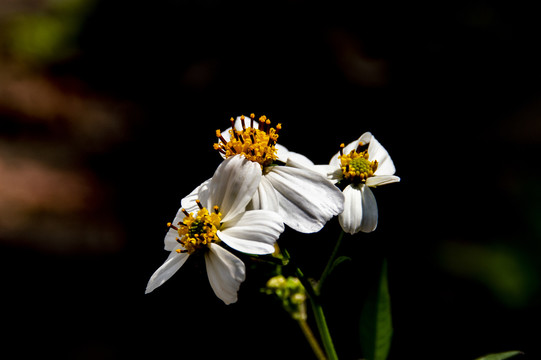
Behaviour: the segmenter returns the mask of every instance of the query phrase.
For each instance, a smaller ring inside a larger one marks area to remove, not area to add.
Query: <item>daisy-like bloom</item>
[[[344,210],[339,216],[339,221],[344,231],[353,235],[359,231],[368,232],[374,231],[378,222],[378,212],[376,200],[370,188],[401,181],[399,177],[395,176],[395,166],[385,148],[367,131],[357,140],[350,143],[346,146],[341,144],[339,152],[333,156],[328,165],[317,165],[319,172],[325,173],[330,181],[345,186],[343,193],[345,198],[344,203]]]
[[[223,131],[217,130],[216,134],[219,140],[213,147],[226,159],[241,156],[258,165],[262,176],[249,207],[255,209],[264,209],[278,212],[286,225],[302,233],[310,233],[319,231],[329,219],[343,211],[344,198],[340,190],[338,189],[322,175],[312,169],[313,163],[302,155],[290,151],[276,143],[282,126],[278,124],[273,128],[269,119],[262,115],[257,121],[253,113],[249,117],[241,116],[236,119],[231,118],[231,127]]]
[[[265,210],[245,210],[258,188],[261,171],[259,165],[241,157],[233,157],[223,162],[217,169],[213,177],[202,184],[181,201],[182,208],[178,212],[165,237],[165,250],[172,252],[164,263],[151,277],[146,288],[146,293],[151,292],[170,278],[187,260],[192,254],[199,253],[204,255],[207,273],[210,284],[216,295],[227,304],[237,302],[237,293],[241,284],[245,279],[245,266],[243,262],[220,244],[221,242],[238,251],[253,254],[270,254],[275,251],[274,244],[284,229],[283,221],[276,212]]]

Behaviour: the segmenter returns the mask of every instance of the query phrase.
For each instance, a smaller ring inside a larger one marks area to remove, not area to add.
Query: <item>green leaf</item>
[[[351,258],[347,256],[340,256],[334,261],[331,268],[329,272],[329,274],[332,273],[337,266],[344,262],[351,261]]]
[[[477,360],[502,360],[506,359],[519,355],[523,354],[522,352],[518,351],[510,351],[508,352],[498,353],[486,355],[476,359]]]
[[[389,295],[387,276],[387,261],[383,260],[380,276],[375,288],[370,291],[361,312],[360,330],[361,342],[364,357],[368,360],[386,360],[390,349],[393,330],[392,325],[390,296]]]

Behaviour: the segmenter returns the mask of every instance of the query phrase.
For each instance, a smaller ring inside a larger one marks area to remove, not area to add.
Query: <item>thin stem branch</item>
[[[334,248],[323,272],[321,276],[317,286],[316,291],[319,294],[327,277],[332,269],[338,253],[338,250],[341,244],[343,237],[345,233],[343,230],[341,230]]]
[[[302,319],[301,320],[297,320],[300,327],[304,335],[311,347],[318,360],[327,360],[325,354],[321,348],[311,329],[306,321],[307,320]]]

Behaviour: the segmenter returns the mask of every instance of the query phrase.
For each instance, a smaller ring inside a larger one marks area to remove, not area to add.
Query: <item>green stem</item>
[[[321,348],[314,335],[311,329],[307,323],[306,320],[302,319],[301,320],[297,320],[300,327],[304,335],[311,347],[318,360],[327,360],[325,354]]]
[[[345,233],[343,230],[341,230],[334,248],[332,253],[322,274],[318,283],[316,291],[319,294],[327,277],[332,269],[338,253],[338,250],[341,244],[343,237]]]
[[[318,301],[310,297],[311,302],[316,322],[322,341],[324,347],[327,354],[329,360],[338,360],[338,358],[326,321],[323,310],[321,306]]]
[[[322,307],[319,301],[319,297],[310,282],[305,276],[300,268],[290,260],[290,263],[294,266],[297,277],[299,278],[309,296],[319,333],[326,353],[329,360],[338,360],[338,358],[327,324]],[[289,253],[284,249],[282,249],[285,256],[290,259]]]

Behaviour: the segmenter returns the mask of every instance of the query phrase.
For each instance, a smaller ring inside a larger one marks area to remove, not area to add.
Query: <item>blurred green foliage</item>
[[[498,300],[507,306],[515,308],[529,305],[538,290],[538,277],[534,265],[527,255],[509,245],[512,241],[499,245],[492,243],[486,245],[461,242],[448,241],[442,243],[439,261],[442,267],[449,272],[476,282],[488,288]]]
[[[3,37],[4,47],[9,56],[19,61],[23,61],[32,65],[46,64],[72,56],[78,51],[78,36],[84,23],[84,19],[94,4],[95,0],[55,0],[47,3],[44,11],[34,12],[20,12],[11,16],[4,25]]]

